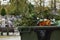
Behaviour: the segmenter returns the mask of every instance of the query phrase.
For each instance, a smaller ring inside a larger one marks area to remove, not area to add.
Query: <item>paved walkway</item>
[[[8,37],[10,36],[6,37],[2,36],[5,38],[0,38],[0,40],[21,40],[20,36],[12,36]]]
[[[21,40],[21,36],[20,38],[19,33],[16,33],[12,34],[14,33],[9,33],[9,36],[6,35],[6,33],[4,33],[4,36],[0,36],[0,40]]]

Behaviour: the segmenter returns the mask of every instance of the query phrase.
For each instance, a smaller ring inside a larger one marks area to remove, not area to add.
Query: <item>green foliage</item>
[[[52,11],[49,9],[52,9],[48,7],[44,7],[43,4],[42,6],[43,2],[44,1],[40,0],[40,4],[39,5],[35,5],[35,6],[28,2],[27,4],[26,1],[28,0],[12,0],[10,1],[11,3],[12,4],[5,7],[1,10],[1,15],[3,15],[3,17],[6,13],[6,12],[11,15],[22,15],[22,18],[16,20],[15,23],[16,24],[22,26],[36,26],[37,24],[37,17],[42,18],[43,15],[43,18],[50,17],[48,18],[53,18],[54,17],[56,19],[60,19],[60,16],[57,16],[49,13]],[[6,8],[7,11],[5,11]],[[36,4],[38,3],[37,1]],[[4,10],[4,8],[5,8],[5,9]],[[59,10],[59,12],[60,12],[60,11]]]
[[[36,16],[34,12],[33,14],[34,10],[33,11],[34,7],[31,3],[28,4],[24,2],[26,1],[21,1],[20,4],[20,6],[18,11],[20,11],[20,13],[22,16],[21,20],[16,20],[17,24],[17,25],[24,26],[36,26],[37,24],[36,20]]]
[[[6,15],[6,12],[4,8],[2,8],[1,13],[2,16]]]
[[[33,14],[28,15],[30,16],[24,16],[21,18],[16,20],[15,22],[16,26],[37,26],[37,20],[35,15]]]
[[[34,8],[34,6],[30,3],[28,4],[29,12],[29,13],[33,13],[32,12]]]

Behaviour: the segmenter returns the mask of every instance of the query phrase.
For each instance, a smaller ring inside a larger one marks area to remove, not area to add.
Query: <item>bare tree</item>
[[[55,13],[57,9],[56,8],[56,0],[54,0],[54,7]]]

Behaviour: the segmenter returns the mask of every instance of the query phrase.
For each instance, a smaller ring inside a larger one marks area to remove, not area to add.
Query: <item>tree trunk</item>
[[[56,13],[56,0],[54,0],[54,9]]]

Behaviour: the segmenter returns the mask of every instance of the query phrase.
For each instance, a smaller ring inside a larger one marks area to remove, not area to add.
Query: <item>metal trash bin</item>
[[[37,33],[36,32],[40,30],[46,30],[46,34],[43,40],[55,40],[59,39],[60,40],[59,36],[60,38],[59,34],[60,36],[60,27],[54,26],[42,26],[44,27],[40,26],[30,26],[32,27],[28,26],[30,27],[18,27],[19,33],[20,31],[21,39],[22,40],[39,40],[38,37]],[[59,30],[57,31],[55,33],[55,30]],[[51,33],[51,37],[50,35]],[[36,31],[35,32],[35,30],[36,30]],[[48,30],[48,31],[47,32],[47,30]],[[57,35],[58,35],[58,36],[57,37]]]
[[[50,40],[60,40],[60,30],[56,30],[52,32],[51,35]]]
[[[51,40],[60,40],[60,20],[57,20],[55,25],[59,28],[58,29],[53,31],[51,34],[50,39]]]
[[[19,32],[20,32],[21,40],[38,40],[36,32],[30,28],[18,28]]]

